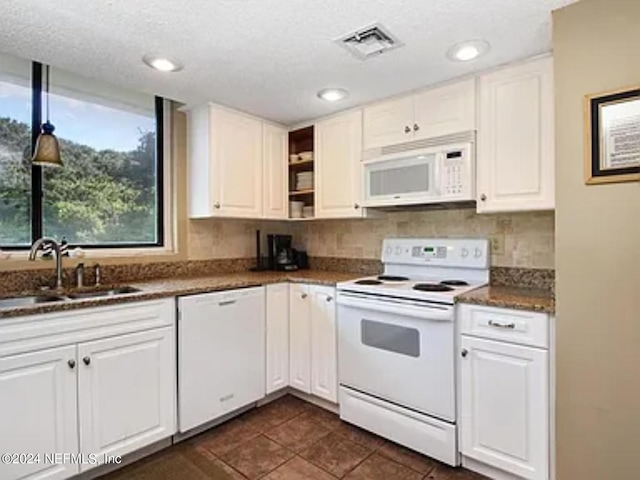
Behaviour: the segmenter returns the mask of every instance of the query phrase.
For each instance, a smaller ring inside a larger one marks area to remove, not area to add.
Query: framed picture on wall
[[[640,181],[640,87],[629,89],[608,92],[586,96],[585,101],[586,148],[585,171],[585,180],[587,184],[593,184],[636,181]]]

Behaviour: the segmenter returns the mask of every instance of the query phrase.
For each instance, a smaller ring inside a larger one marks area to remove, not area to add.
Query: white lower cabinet
[[[77,421],[77,365],[75,345],[26,353],[0,358],[0,453],[38,453],[42,455],[57,452],[78,452]],[[78,464],[66,463],[57,465],[44,462],[19,464],[0,462],[0,479],[59,479],[66,478],[78,472]]]
[[[521,324],[524,317],[517,312],[513,312],[513,321],[508,320],[508,310],[463,305],[461,309],[463,319],[462,323],[460,381],[460,432],[461,452],[464,456],[491,467],[529,480],[548,480],[550,473],[550,392],[549,351],[544,348],[514,343],[522,337],[518,329],[531,329],[534,325]],[[497,335],[487,330],[487,339],[465,334],[479,330],[467,330],[474,324],[468,319],[490,317],[492,312],[494,320],[489,323],[501,338],[508,337],[503,342],[491,338]],[[532,314],[542,316],[535,321],[548,321],[548,315]],[[511,343],[508,338],[511,333],[514,339]]]
[[[285,283],[266,286],[266,393],[269,394],[286,387],[289,385],[289,285]]]
[[[167,327],[139,333],[119,336],[78,345],[78,392],[80,419],[80,450],[84,455],[97,454],[101,460],[106,456],[123,455],[174,434],[175,402],[175,337],[173,328]]]
[[[332,287],[312,286],[311,291],[311,393],[314,395],[334,403],[338,402],[337,359],[337,333],[335,299],[335,289]]]
[[[4,319],[0,326],[0,453],[41,453],[40,462],[19,465],[0,463],[0,478],[4,480],[31,479],[64,479],[95,466],[89,463],[80,464],[68,460],[63,463],[45,459],[45,454],[95,454],[98,462],[104,459],[103,455],[124,455],[175,434],[175,388],[176,368],[175,345],[175,300],[162,300]]]
[[[311,357],[310,353],[311,345],[311,303],[309,298],[310,286],[302,284],[290,284],[290,291],[289,299],[290,311],[290,332],[289,336],[290,356],[290,386],[305,393],[311,393]]]
[[[303,392],[314,395],[337,404],[337,339],[335,299],[335,289],[331,287],[297,284],[291,284],[290,289],[290,386]]]

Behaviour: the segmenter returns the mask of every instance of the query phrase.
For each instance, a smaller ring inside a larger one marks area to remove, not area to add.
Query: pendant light
[[[61,167],[63,165],[60,154],[60,149],[58,140],[54,134],[55,127],[50,123],[49,118],[50,77],[50,68],[48,64],[46,67],[46,122],[42,124],[40,133],[37,139],[34,152],[32,159],[32,163],[36,165]]]

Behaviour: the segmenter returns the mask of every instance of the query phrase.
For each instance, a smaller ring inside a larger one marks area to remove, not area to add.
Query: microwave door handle
[[[442,163],[442,158],[443,154],[438,152],[435,156],[433,166],[433,176],[432,183],[434,187],[433,189],[436,196],[441,196],[442,192],[441,191],[441,170],[440,166],[443,162]]]

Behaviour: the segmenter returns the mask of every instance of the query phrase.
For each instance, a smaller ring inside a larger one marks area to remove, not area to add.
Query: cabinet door
[[[258,218],[262,217],[262,159],[263,151],[262,122],[244,115],[216,107],[211,107],[211,112],[212,192],[215,216]]]
[[[363,145],[365,150],[373,148],[377,148],[409,141],[413,141],[414,105],[413,96],[408,96],[375,105],[364,109],[363,114]]]
[[[461,359],[461,450],[464,455],[527,479],[546,480],[549,474],[549,395],[548,352],[544,350],[463,336],[461,344],[464,355]]]
[[[40,462],[36,463],[19,465],[0,463],[0,479],[57,479],[68,478],[78,472],[78,465],[69,462],[56,465],[44,461],[44,454],[63,453],[78,453],[77,428],[77,380],[76,349],[75,345],[0,358],[0,453],[32,453],[41,455]]]
[[[266,286],[266,394],[270,393],[289,386],[289,284],[278,284]]]
[[[480,77],[480,120],[478,132],[477,172],[478,184],[478,212],[491,212],[553,209],[555,205],[554,178],[554,119],[553,64],[551,58],[544,58],[491,73]]]
[[[263,186],[263,214],[264,218],[275,219],[284,219],[288,218],[287,208],[288,176],[288,135],[287,130],[267,124],[263,124],[263,177],[264,181]]]
[[[476,113],[475,104],[476,100],[475,91],[475,79],[470,79],[461,82],[429,90],[415,96],[415,121],[413,125],[415,140],[437,137],[475,130],[476,126],[475,117]]]
[[[338,388],[337,377],[337,332],[335,298],[335,289],[331,287],[310,286],[311,298],[311,393],[332,402],[337,403],[337,392]]]
[[[175,434],[175,390],[176,368],[174,328],[165,327],[144,332],[119,336],[78,345],[80,444],[81,454],[123,455]],[[92,467],[82,465],[82,471]]]
[[[360,206],[362,194],[363,170],[361,161],[362,151],[362,111],[356,111],[334,117],[319,123],[315,125],[315,147],[316,163],[315,184],[316,182],[315,213],[316,218],[335,218],[362,217],[362,210]]]
[[[290,284],[290,294],[289,298],[290,306],[290,386],[306,393],[311,393],[311,357],[310,353],[311,345],[311,300],[309,297],[309,286],[300,284]]]

